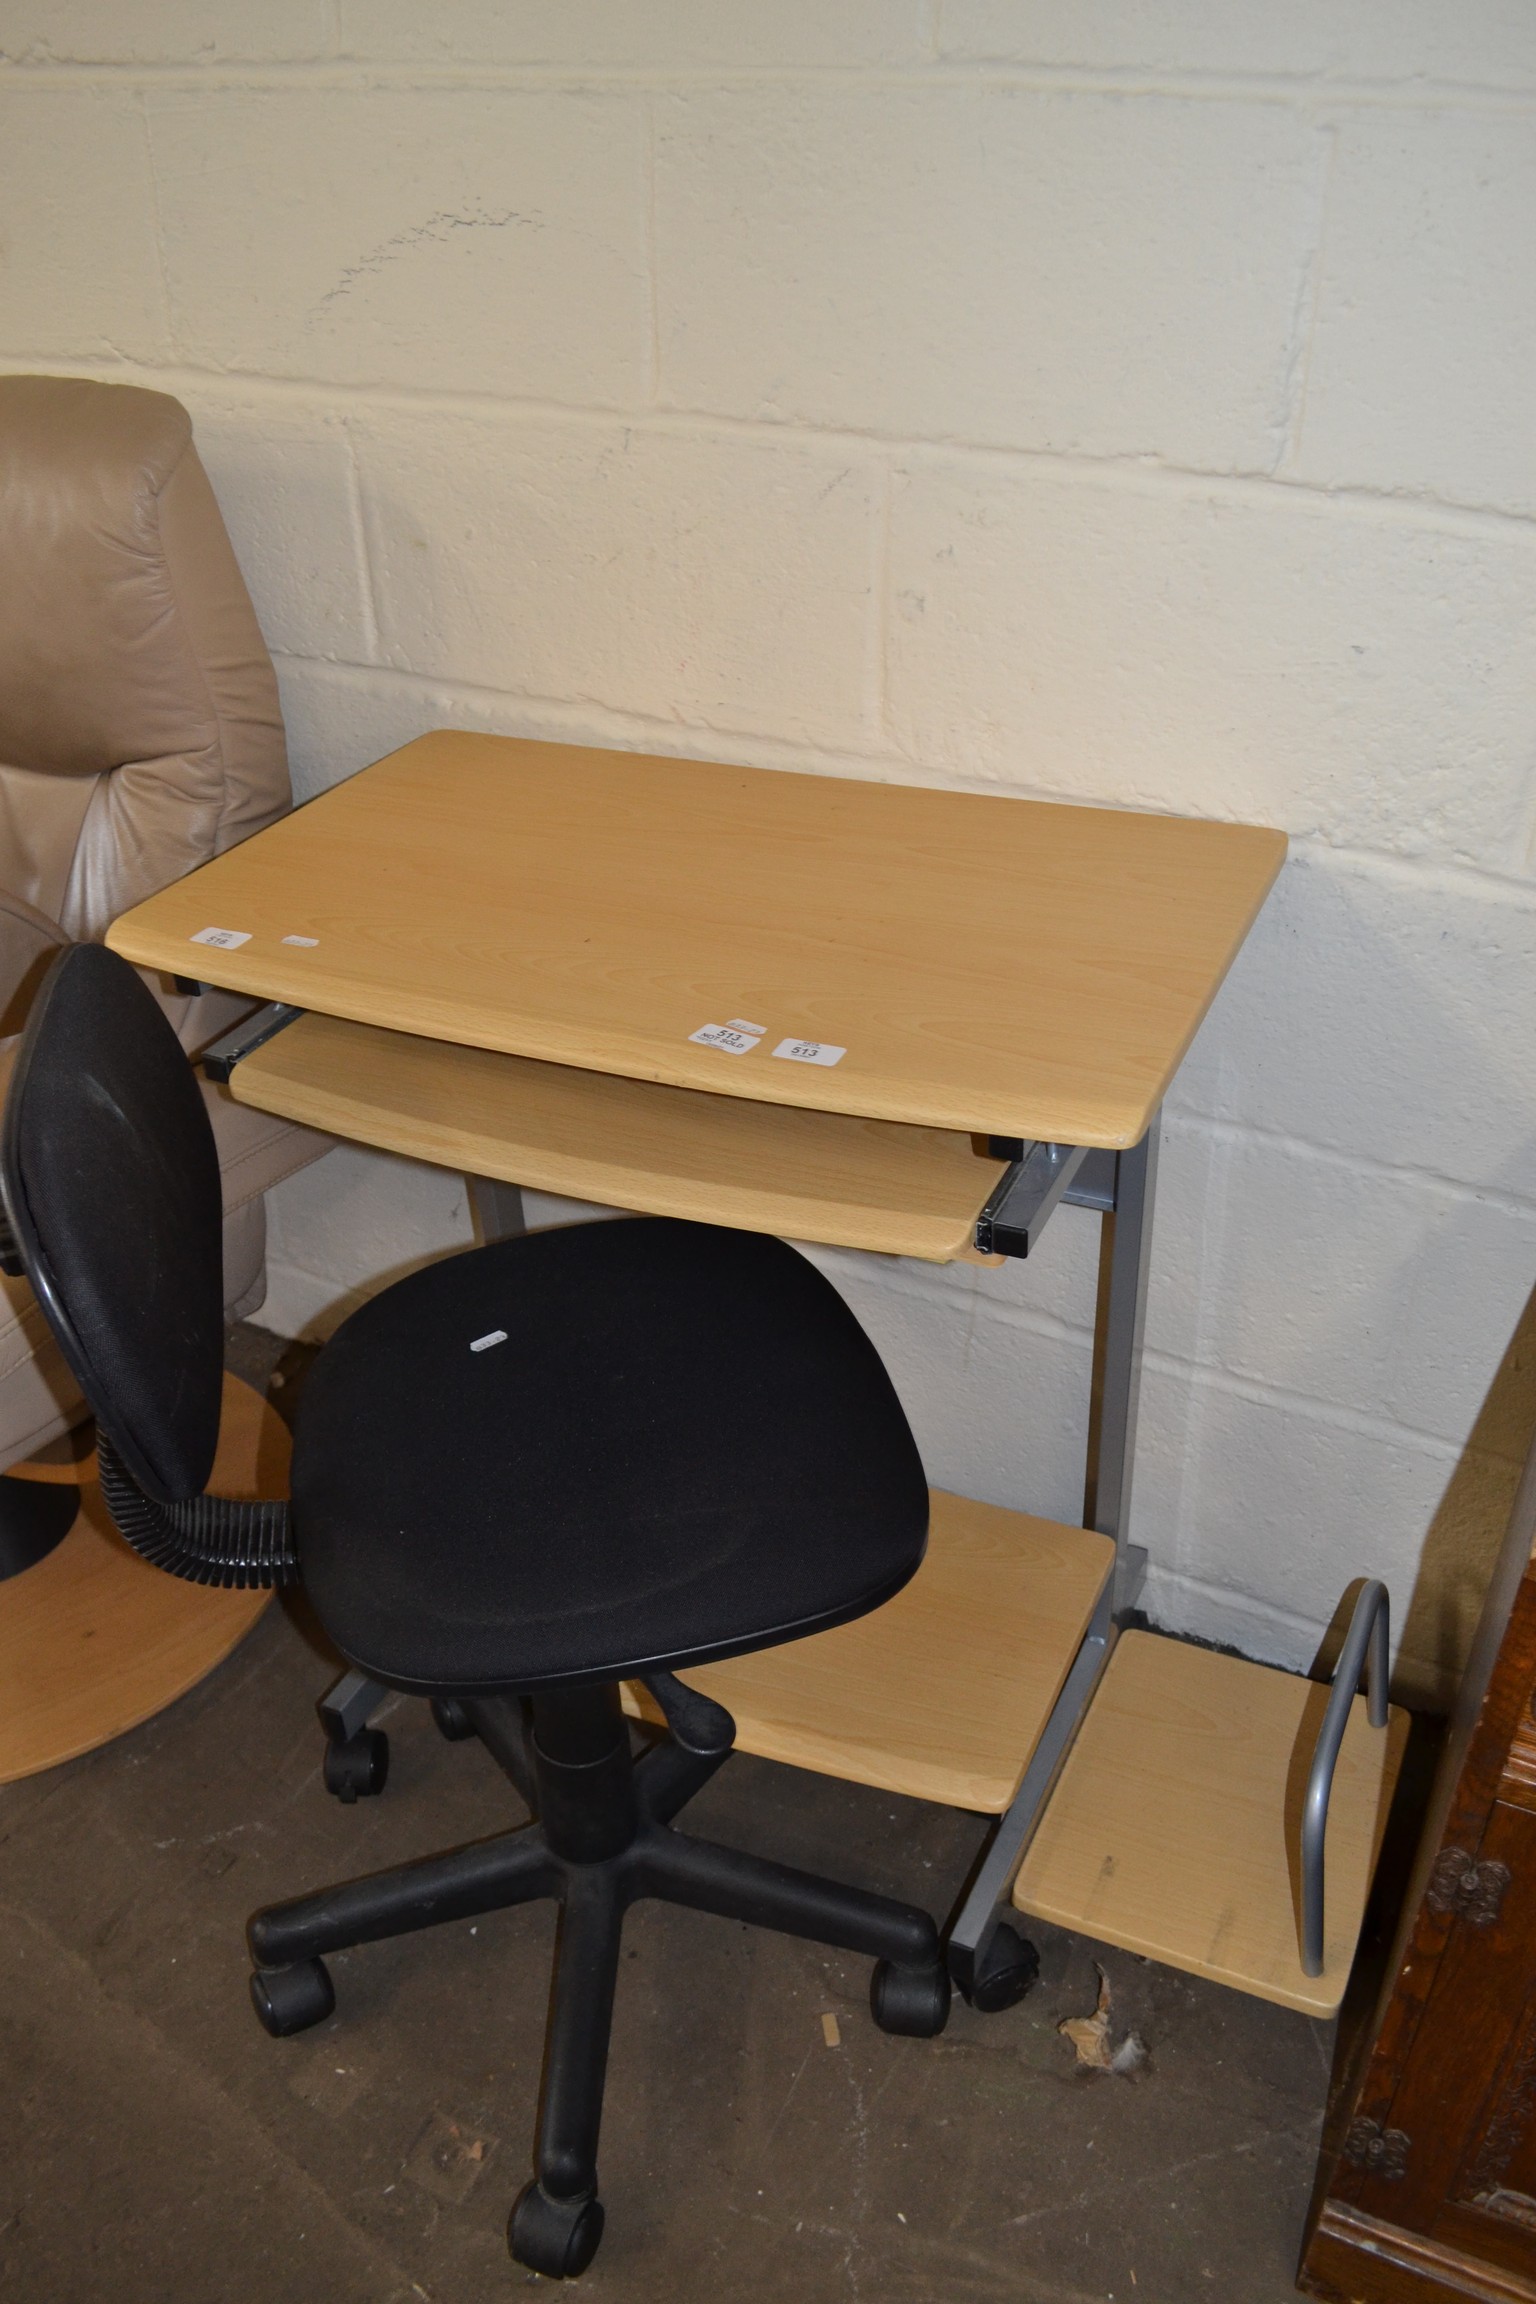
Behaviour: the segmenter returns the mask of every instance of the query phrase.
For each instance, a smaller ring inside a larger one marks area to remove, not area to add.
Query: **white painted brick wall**
[[[1536,337],[1536,149],[1528,107],[1507,113],[1396,111],[1361,114],[1340,125],[1329,227],[1322,244],[1314,336],[1308,355],[1297,474],[1311,482],[1409,492],[1507,511],[1536,512],[1536,428],[1530,421],[1530,352]]]
[[[642,109],[635,96],[552,89],[456,91],[284,86],[262,90],[152,88],[143,99],[159,199],[174,340],[195,367],[609,405],[631,403],[642,383],[650,316],[644,275]]]
[[[868,453],[834,440],[742,436],[697,426],[460,416],[415,410],[358,420],[356,430],[383,661],[401,668],[510,695],[557,696],[693,725],[851,747],[864,741],[872,649],[870,534],[879,479]]]
[[[1295,860],[1192,1051],[1168,1112],[1136,1506],[1162,1620],[1302,1663],[1349,1577],[1384,1572],[1410,1614],[1404,1675],[1427,1688],[1463,1643],[1518,1422],[1483,1405],[1536,1276],[1536,431],[1536,17],[1522,0],[1295,0],[778,0],[267,0],[12,0],[0,25],[0,363],[146,381],[185,399],[277,658],[301,795],[443,722],[848,774],[1017,790],[1283,825]],[[935,1478],[987,1498],[1070,1517],[1079,1505],[1095,1222],[1064,1211],[1031,1264],[994,1275],[816,1251],[887,1354]],[[348,1149],[274,1196],[271,1319],[321,1331],[379,1281],[470,1237],[461,1179]]]
[[[988,86],[984,80],[913,87],[695,90],[657,100],[655,185],[660,387],[664,404],[772,420],[1105,456],[1156,455],[1200,468],[1269,470],[1284,432],[1289,338],[1320,196],[1326,141],[1303,113],[1284,107]],[[1191,216],[1201,217],[1199,262],[1191,263]]]
[[[1508,867],[1523,865],[1536,656],[1536,531],[1404,508],[1393,518],[1379,506],[1292,487],[1218,488],[1153,471],[1076,473],[1069,463],[926,452],[904,457],[896,476],[889,555],[888,704],[892,741],[910,761],[972,780],[1018,781],[1073,798],[1102,798],[1111,761],[1116,800],[1282,824],[1296,837]]]

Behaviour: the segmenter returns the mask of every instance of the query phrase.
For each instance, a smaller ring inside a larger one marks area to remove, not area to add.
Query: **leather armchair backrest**
[[[268,823],[291,805],[287,757],[275,675],[184,410],[172,397],[134,387],[43,376],[0,376],[0,889],[59,924],[69,939],[98,938],[115,915]]]

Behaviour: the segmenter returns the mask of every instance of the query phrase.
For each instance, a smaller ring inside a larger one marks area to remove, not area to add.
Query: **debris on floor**
[[[141,1728],[45,1775],[0,1787],[7,1953],[0,1984],[0,2299],[9,2304],[399,2304],[559,2304],[552,2286],[510,2272],[506,2215],[530,2168],[548,2004],[553,1913],[532,1905],[364,1947],[337,1960],[338,2014],[324,2027],[275,2043],[253,2022],[243,1990],[242,1931],[257,1906],[503,1832],[522,1815],[484,1749],[442,1739],[424,1702],[403,1700],[388,1720],[394,1760],[385,1797],[341,1806],[324,1792],[314,1703],[337,1676],[300,1601],[283,1594],[218,1670]],[[623,2304],[841,2304],[850,2299],[1117,2299],[1124,2304],[1297,2304],[1292,2278],[1314,2176],[1333,2030],[1289,2010],[1032,1923],[1047,1981],[1019,2007],[989,2015],[957,1998],[945,2034],[926,2043],[881,2034],[867,2015],[869,1960],[644,1898],[629,1913],[601,2145],[610,2229],[590,2278]],[[689,1831],[888,1895],[957,1894],[991,1829],[983,1817],[737,1753],[684,1812]],[[1097,1955],[1111,1984],[1108,2058],[1132,2026],[1151,2042],[1158,2083],[1112,2087],[1102,2065],[1077,2070],[1055,2022],[1095,2012]],[[235,1334],[238,1372],[262,1386],[281,1356],[286,1409],[302,1391],[304,1350],[247,1328]]]
[[[824,2040],[827,2047],[835,2048],[841,2045],[841,2034],[838,2018],[834,2012],[824,2012],[820,2019]]]
[[[488,2163],[498,2140],[474,2133],[441,2112],[434,2112],[420,2131],[404,2163],[404,2173],[421,2188],[455,2205],[463,2204]]]
[[[1063,2019],[1056,2028],[1074,2047],[1077,2069],[1103,2071],[1130,2077],[1148,2062],[1147,2046],[1135,2032],[1127,2032],[1118,2045],[1112,2044],[1110,2014],[1113,1995],[1104,1969],[1098,1967],[1099,1993],[1095,2011],[1090,2016]]]

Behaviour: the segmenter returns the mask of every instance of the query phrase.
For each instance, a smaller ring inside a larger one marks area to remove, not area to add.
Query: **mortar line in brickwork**
[[[447,695],[482,713],[534,717],[587,732],[600,727],[617,749],[664,732],[667,756],[714,759],[722,741],[751,749],[738,763],[812,773],[847,774],[940,790],[1019,797],[1062,805],[1116,808],[1123,805],[1108,794],[1066,790],[996,777],[966,777],[906,754],[786,737],[770,731],[688,723],[600,701],[496,689],[450,673],[328,657],[313,657],[273,650],[280,660],[342,684],[383,680],[419,689],[435,700]],[[1515,871],[1365,849],[1293,832],[1290,860],[1422,890],[1427,889],[1522,912],[1536,911],[1536,882]],[[1200,819],[1202,811],[1189,803],[1172,812]]]
[[[1391,1443],[1410,1445],[1433,1457],[1458,1456],[1466,1443],[1444,1439],[1379,1411],[1352,1407],[1333,1398],[1244,1373],[1216,1357],[1203,1358],[1148,1344],[1143,1351],[1143,1370],[1279,1412],[1302,1414],[1324,1425]],[[1091,1330],[1056,1315],[988,1292],[987,1279],[970,1266],[916,1267],[906,1261],[874,1259],[853,1268],[879,1272],[878,1292],[921,1307],[955,1315],[962,1303],[988,1327],[1079,1351],[1086,1359],[1091,1347]],[[942,1274],[965,1273],[970,1283],[961,1294]],[[836,1251],[841,1255],[858,1256],[859,1251]]]
[[[1284,382],[1285,411],[1277,432],[1276,452],[1272,476],[1290,475],[1298,455],[1304,424],[1326,251],[1332,184],[1337,160],[1338,124],[1324,121],[1316,130],[1320,145],[1315,220],[1307,258],[1300,270]]]
[[[298,655],[273,648],[275,661],[322,675],[340,687],[388,681],[435,704],[447,700],[500,720],[536,721],[568,730],[568,740],[595,742],[601,749],[652,748],[663,756],[719,762],[722,743],[748,753],[733,764],[870,779],[873,771],[893,771],[874,780],[940,785],[945,779],[915,774],[913,762],[844,744],[814,742],[750,728],[687,722],[591,699],[494,689],[446,673],[414,670],[397,665]],[[993,785],[979,788],[1012,792],[1019,788]],[[946,788],[975,789],[979,787],[948,783]]]
[[[659,400],[661,367],[656,175],[656,127],[654,98],[648,94],[642,106],[643,252],[646,275],[646,342],[643,355],[644,393],[647,404],[653,408]]]
[[[1365,848],[1308,834],[1291,835],[1291,860],[1339,866],[1347,873],[1397,885],[1455,895],[1520,912],[1536,912],[1536,882],[1520,868],[1404,854],[1393,850]]]
[[[851,445],[908,457],[922,465],[980,466],[1025,480],[1040,477],[1153,495],[1215,492],[1231,504],[1258,509],[1287,497],[1317,509],[1460,536],[1518,537],[1536,549],[1536,512],[1516,512],[1403,489],[1374,488],[1362,482],[1334,485],[1261,469],[1226,471],[1176,464],[1139,451],[1087,454],[990,442],[918,437],[850,426],[744,417],[705,408],[566,402],[385,383],[358,384],[336,379],[276,376],[259,370],[197,365],[183,357],[171,362],[111,360],[59,354],[35,348],[0,352],[0,373],[27,371],[43,360],[54,373],[138,381],[179,394],[213,391],[238,404],[259,405],[262,396],[318,410],[347,405],[385,414],[434,412],[466,421],[555,424],[594,431],[619,424],[669,437],[736,438],[846,454]]]
[[[887,753],[893,744],[889,725],[890,551],[893,475],[889,458],[879,460],[870,528],[869,589],[865,628],[865,732],[872,744]]]
[[[459,94],[506,92],[589,94],[645,88],[686,93],[770,90],[892,93],[928,89],[1052,95],[1059,94],[1198,103],[1241,103],[1311,110],[1469,111],[1525,114],[1536,108],[1536,89],[1429,79],[1331,78],[1316,74],[1180,74],[1135,67],[1032,65],[974,59],[893,64],[713,66],[446,63],[356,58],[188,62],[30,61],[0,57],[0,78],[18,86],[137,85],[236,94],[286,91],[296,86],[345,92],[394,91]]]
[[[939,1312],[953,1318],[962,1316],[1075,1351],[1087,1362],[1092,1346],[1092,1326],[999,1294],[995,1284],[999,1276],[968,1264],[923,1266],[913,1260],[883,1257],[876,1252],[812,1245],[812,1259],[823,1269],[827,1258],[850,1258],[848,1265],[831,1264],[852,1281],[875,1286],[881,1296]]]
[[[1437,1461],[1458,1461],[1466,1449],[1466,1440],[1445,1439],[1383,1413],[1354,1408],[1333,1399],[1247,1375],[1216,1362],[1195,1361],[1184,1356],[1149,1347],[1143,1352],[1142,1371],[1185,1381],[1195,1390],[1208,1391],[1280,1412],[1302,1416],[1323,1427],[1410,1448]]]
[[[150,222],[154,247],[156,279],[166,340],[179,359],[182,354],[171,293],[159,180],[149,109],[141,94],[138,106],[144,148],[146,176],[149,194]]]
[[[376,664],[380,656],[379,625],[377,611],[377,594],[356,445],[350,423],[344,422],[341,428],[345,448],[348,510],[359,574],[365,645],[370,661]]]
[[[1196,1574],[1154,1557],[1149,1559],[1142,1605],[1151,1626],[1176,1638],[1187,1636],[1179,1625],[1160,1615],[1146,1602],[1171,1587],[1208,1601],[1229,1616],[1259,1620],[1298,1633],[1315,1651],[1329,1628],[1332,1614],[1313,1617],[1289,1610],[1238,1584],[1217,1585]],[[1194,1635],[1196,1641],[1219,1640],[1223,1646],[1236,1649],[1244,1657],[1306,1678],[1311,1667],[1278,1662],[1271,1656],[1257,1654],[1228,1633],[1205,1632]]]
[[[1445,1439],[1384,1414],[1245,1373],[1216,1358],[1203,1359],[1149,1344],[1143,1351],[1142,1369],[1205,1391],[1288,1414],[1301,1415],[1324,1426],[1396,1445],[1406,1445],[1436,1459],[1459,1457],[1466,1443]],[[1055,1315],[987,1292],[986,1280],[971,1266],[916,1267],[907,1261],[871,1258],[852,1269],[878,1273],[878,1293],[927,1310],[955,1315],[963,1306],[990,1329],[1076,1350],[1086,1359],[1091,1349],[1091,1330]],[[963,1294],[944,1275],[959,1272],[967,1277]],[[861,1252],[844,1250],[833,1253],[861,1257]]]
[[[1520,811],[1520,829],[1515,843],[1521,860],[1518,870],[1520,877],[1536,877],[1536,769],[1528,771],[1526,787]]]
[[[1458,1204],[1479,1203],[1504,1216],[1536,1219],[1536,1197],[1460,1178],[1426,1166],[1382,1159],[1365,1152],[1346,1151],[1258,1123],[1228,1119],[1179,1100],[1177,1091],[1164,1108],[1165,1140],[1207,1138],[1230,1148],[1252,1145],[1292,1159],[1345,1170],[1351,1174],[1378,1183],[1400,1180]]]

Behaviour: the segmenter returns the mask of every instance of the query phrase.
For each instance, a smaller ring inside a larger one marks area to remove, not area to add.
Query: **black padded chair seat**
[[[666,1219],[634,1219],[543,1232],[450,1257],[398,1284],[347,1320],[314,1365],[297,1425],[291,1506],[303,1580],[324,1626],[349,1660],[383,1682],[414,1692],[479,1696],[609,1680],[750,1651],[855,1618],[895,1593],[921,1564],[927,1533],[927,1489],[914,1442],[879,1358],[833,1287],[798,1253],[773,1238]]]

